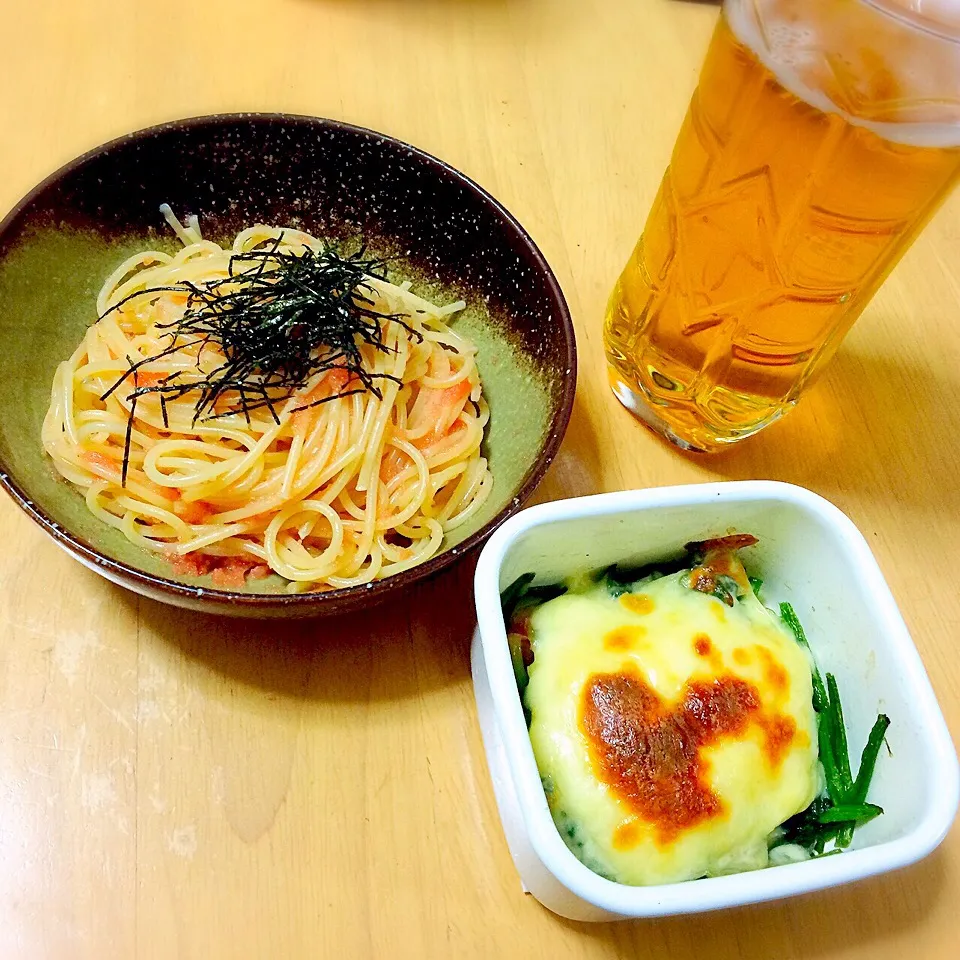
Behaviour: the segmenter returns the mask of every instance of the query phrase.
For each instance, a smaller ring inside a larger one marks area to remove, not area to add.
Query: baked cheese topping
[[[722,576],[741,585],[740,599],[708,593],[701,578],[718,574],[717,567],[676,573],[639,585],[617,597],[602,584],[585,581],[531,611],[528,627],[533,656],[525,700],[531,715],[530,736],[554,818],[567,844],[587,866],[610,879],[637,885],[665,883],[766,867],[768,836],[779,824],[807,807],[819,791],[816,720],[812,705],[811,662],[781,621],[757,600],[734,553],[724,551]]]

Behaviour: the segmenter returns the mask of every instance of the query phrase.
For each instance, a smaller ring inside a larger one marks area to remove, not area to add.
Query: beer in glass
[[[604,332],[612,386],[621,402],[661,434],[686,449],[710,451],[759,431],[793,406],[907,248],[949,192],[960,173],[960,2],[953,0],[827,0],[726,0],[695,92],[643,234],[610,298]]]

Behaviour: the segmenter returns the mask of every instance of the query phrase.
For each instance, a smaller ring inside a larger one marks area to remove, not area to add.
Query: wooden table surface
[[[954,958],[960,944],[960,831],[924,863],[891,876],[789,902],[700,917],[589,926],[559,919],[522,894],[499,826],[478,731],[468,666],[472,598],[467,564],[370,615],[297,625],[238,623],[171,610],[113,587],[65,556],[4,497],[0,505],[0,723],[0,958],[231,958],[699,958]],[[606,296],[642,226],[687,103],[717,12],[713,5],[664,0],[171,0],[161,4],[104,0],[1,0],[0,16],[0,204],[3,211],[62,162],[122,132],[177,117],[232,110],[287,111],[335,117],[388,132],[442,157],[490,189],[527,227],[558,274],[576,321],[581,363],[578,403],[563,449],[537,496],[545,498],[712,479],[775,478],[804,484],[838,503],[866,533],[912,631],[954,735],[960,734],[960,591],[949,572],[960,541],[960,194],[947,203],[868,309],[824,379],[787,421],[723,456],[699,460],[672,450],[635,422],[606,391],[600,321]]]

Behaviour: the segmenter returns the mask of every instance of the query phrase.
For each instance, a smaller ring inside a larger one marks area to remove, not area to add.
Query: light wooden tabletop
[[[954,958],[960,941],[960,831],[923,864],[884,878],[799,900],[698,918],[615,925],[588,925],[559,920],[522,893],[498,823],[474,710],[467,651],[472,626],[470,572],[465,565],[384,610],[340,620],[296,625],[237,623],[187,614],[127,595],[67,558],[4,497],[0,507],[0,819],[0,958],[46,958],[363,958],[367,957],[692,958]],[[528,228],[559,276],[576,321],[581,363],[578,403],[563,450],[538,494],[542,498],[701,480],[768,477],[804,484],[838,503],[865,532],[898,599],[955,736],[960,732],[960,592],[950,573],[960,535],[960,195],[948,202],[871,305],[822,381],[788,420],[724,456],[697,460],[669,448],[626,415],[606,390],[600,332],[604,300],[640,230],[689,98],[717,11],[713,5],[666,0],[174,0],[156,4],[101,0],[4,0],[0,8],[0,208],[4,209],[68,158],[123,132],[168,119],[229,110],[289,111],[339,118],[390,133],[444,158],[491,190]]]

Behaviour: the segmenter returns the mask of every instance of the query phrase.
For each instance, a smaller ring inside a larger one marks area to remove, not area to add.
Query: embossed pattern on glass
[[[709,450],[755,432],[789,410],[954,183],[960,171],[960,50],[954,42],[909,26],[862,0],[733,0],[726,4],[644,233],[611,297],[604,331],[613,387],[622,401],[655,428],[683,446]]]

